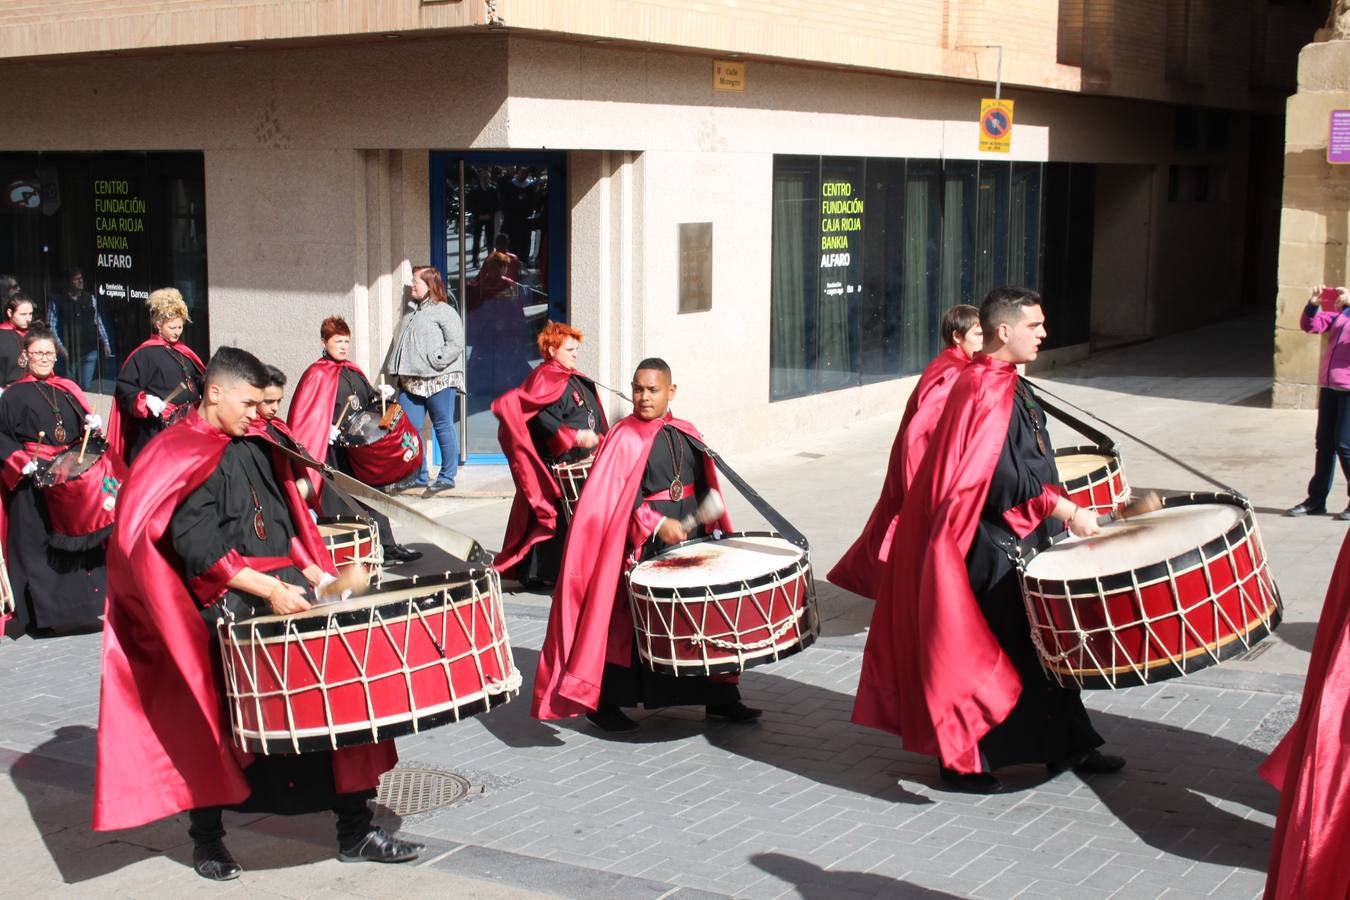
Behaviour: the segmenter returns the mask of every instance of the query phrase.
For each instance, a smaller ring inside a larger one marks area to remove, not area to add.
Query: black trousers
[[[1350,391],[1339,391],[1324,387],[1319,390],[1318,412],[1315,443],[1316,448],[1314,473],[1307,487],[1307,499],[1318,505],[1324,505],[1331,488],[1336,463],[1339,459],[1340,466],[1350,489]]]
[[[640,660],[636,640],[634,639],[630,666],[626,667],[606,662],[603,674],[599,707],[642,707],[646,709],[691,705],[728,705],[740,700],[738,684],[703,676],[675,676],[653,672]]]
[[[373,820],[373,813],[367,801],[373,792],[359,792],[336,795],[332,808],[338,817],[336,826],[339,848],[349,848],[359,842],[370,830]],[[189,813],[189,835],[197,847],[222,839],[226,833],[223,823],[223,807],[216,806],[191,809]]]

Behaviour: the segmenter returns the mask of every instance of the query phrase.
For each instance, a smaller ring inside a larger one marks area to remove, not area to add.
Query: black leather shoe
[[[942,781],[952,789],[962,792],[976,794],[996,794],[1004,792],[1006,788],[1005,783],[995,776],[988,773],[977,773],[969,774],[959,773],[944,766],[940,766],[940,776]]]
[[[1322,515],[1326,513],[1326,509],[1325,505],[1321,505],[1313,504],[1310,500],[1306,500],[1287,510],[1285,514],[1288,517],[1301,517],[1311,515]]]
[[[1093,749],[1066,759],[1047,764],[1047,769],[1054,774],[1059,774],[1071,768],[1078,774],[1108,774],[1120,771],[1126,765],[1126,761],[1123,757],[1101,753],[1100,751]]]
[[[430,499],[453,490],[456,485],[452,482],[443,482],[437,481],[428,486],[422,494],[422,499]]]
[[[240,876],[242,868],[233,858],[221,840],[216,840],[209,843],[195,846],[193,852],[193,867],[198,875],[209,880],[218,881],[234,880]]]
[[[422,552],[402,545],[384,545],[383,551],[384,562],[397,564],[413,562],[423,557]]]
[[[610,733],[631,733],[638,730],[639,724],[625,714],[617,707],[603,707],[586,715],[587,720],[598,729]]]
[[[705,714],[707,718],[723,718],[735,723],[745,723],[752,722],[760,718],[762,714],[761,710],[749,707],[740,701],[727,704],[711,705],[705,706]]]
[[[389,834],[378,826],[371,828],[363,838],[351,847],[339,847],[338,860],[344,862],[359,862],[400,863],[416,859],[425,847],[423,844],[401,840]]]

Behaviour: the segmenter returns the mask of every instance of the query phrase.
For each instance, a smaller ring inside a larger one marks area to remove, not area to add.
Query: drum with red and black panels
[[[383,549],[379,541],[377,528],[370,520],[357,516],[320,516],[316,521],[319,533],[335,566],[339,571],[352,566],[360,565],[366,567],[369,587],[378,588],[382,582]]]
[[[32,477],[45,503],[50,530],[49,541],[54,548],[71,552],[82,552],[102,545],[111,533],[120,489],[127,476],[127,467],[120,457],[111,452],[103,436],[92,436],[86,446],[75,445],[62,449],[38,448],[38,468]]]
[[[386,740],[458,721],[513,699],[518,693],[522,678],[514,662],[505,623],[498,576],[494,571],[476,569],[408,579],[406,587],[341,602],[317,605],[300,614],[219,621],[218,626],[231,728],[236,745],[247,751],[266,754],[307,752]]]
[[[352,475],[364,483],[377,486],[391,484],[404,480],[420,469],[423,449],[420,436],[398,403],[383,404],[377,399],[367,406],[352,413],[340,422],[337,444],[345,450]]]
[[[1119,688],[1165,680],[1209,667],[1246,651],[1278,627],[1282,613],[1281,598],[1269,568],[1252,507],[1244,497],[1224,493],[1193,493],[1164,498],[1162,509],[1104,526],[1098,536],[1067,539],[1031,556],[1020,564],[1021,587],[1035,644],[1048,675],[1085,688]]]
[[[1100,515],[1109,513],[1130,499],[1130,489],[1123,469],[1119,452],[1113,448],[1105,448],[1094,446],[1078,446],[1055,450],[1055,462],[1066,497],[1080,507],[1089,509]]]
[[[558,483],[565,514],[569,521],[573,516],[585,484],[596,457],[592,454],[578,460],[554,464],[550,467]]]
[[[774,662],[809,647],[819,634],[819,618],[811,568],[807,552],[774,532],[741,532],[683,542],[635,566],[627,574],[628,591],[640,659],[655,672],[674,675],[707,675],[737,673],[754,666]]]

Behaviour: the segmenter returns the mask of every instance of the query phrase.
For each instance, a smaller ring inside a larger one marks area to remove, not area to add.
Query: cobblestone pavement
[[[1019,791],[978,798],[941,790],[933,761],[905,753],[895,738],[848,723],[870,604],[819,581],[824,634],[809,651],[743,675],[743,695],[766,714],[755,726],[707,722],[697,709],[636,714],[643,726],[635,736],[612,740],[577,722],[543,724],[530,719],[525,695],[485,716],[398,741],[403,766],[458,772],[480,789],[455,805],[386,822],[430,844],[416,867],[341,866],[331,859],[331,818],[229,817],[232,849],[249,870],[233,887],[210,886],[190,873],[183,818],[123,833],[93,835],[87,828],[97,705],[97,635],[13,643],[0,649],[0,821],[13,859],[2,894],[48,892],[64,883],[73,894],[148,896],[231,890],[266,896],[420,896],[709,897],[1255,897],[1261,890],[1277,798],[1254,769],[1292,721],[1326,579],[1346,525],[1324,518],[1290,521],[1275,513],[1299,500],[1311,463],[1312,413],[1260,408],[1270,378],[1257,368],[1263,324],[1246,320],[1107,354],[1037,376],[1039,383],[1252,497],[1286,604],[1286,625],[1240,660],[1159,686],[1085,694],[1097,728],[1131,764],[1121,775],[1086,778],[1022,766],[1008,771]],[[878,487],[895,422],[871,420],[732,463],[811,538],[818,575],[828,569],[865,519]],[[506,596],[510,635],[528,692],[547,613],[547,598],[519,592]],[[1206,489],[1195,476],[1134,440],[1120,439],[1127,472],[1134,485]],[[505,521],[505,500],[428,501],[425,509],[495,545]]]

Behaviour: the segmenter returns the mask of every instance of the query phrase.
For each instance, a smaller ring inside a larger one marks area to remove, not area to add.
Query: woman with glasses
[[[146,302],[154,334],[129,354],[119,373],[113,405],[109,415],[108,437],[110,446],[130,464],[149,440],[200,402],[205,369],[201,360],[182,340],[184,328],[191,321],[185,301],[177,288],[161,288],[151,293]]]
[[[103,424],[76,383],[53,374],[58,352],[55,337],[46,327],[35,322],[24,338],[27,372],[0,395],[0,474],[8,491],[5,504],[6,554],[15,600],[14,618],[6,625],[6,633],[14,637],[26,631],[49,635],[97,629],[104,606],[106,582],[104,551],[108,528],[77,538],[52,532],[45,491],[34,483],[34,476],[40,476],[40,462],[51,458],[57,451],[82,446],[85,430],[96,431]],[[104,481],[114,501],[119,482],[114,478]]]

